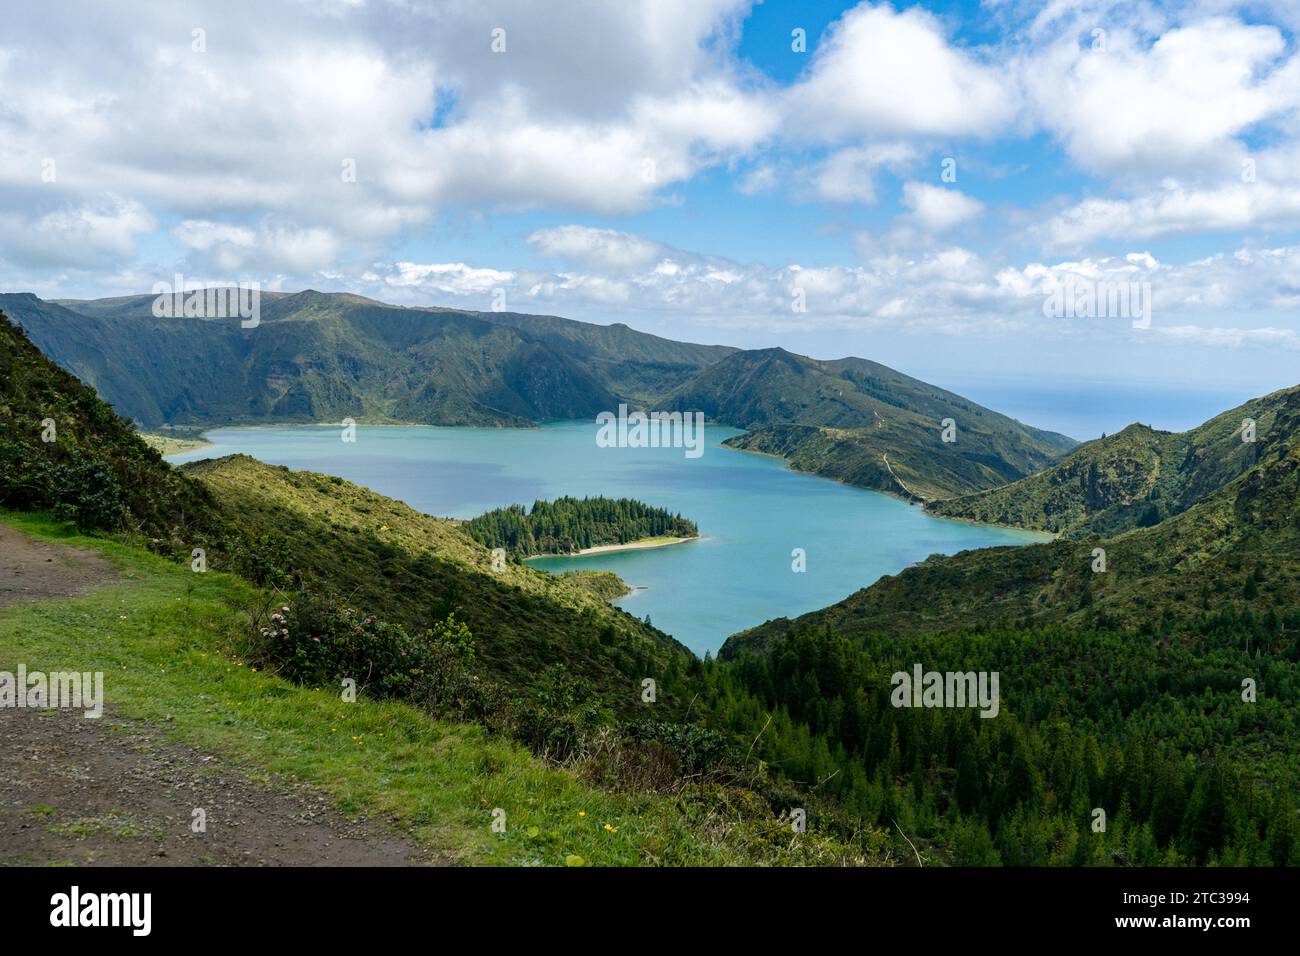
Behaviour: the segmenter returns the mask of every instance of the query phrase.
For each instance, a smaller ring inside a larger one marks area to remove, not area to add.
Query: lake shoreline
[[[621,544],[597,546],[570,553],[550,553],[530,555],[524,560],[531,560],[535,558],[577,558],[596,554],[653,549],[667,547],[702,540],[704,536],[699,535],[689,537],[665,539],[659,538],[652,538]]]
[[[587,422],[558,422],[535,431],[421,426],[373,428],[354,443],[340,443],[331,428],[283,426],[232,427],[204,432],[214,446],[171,460],[176,463],[240,453],[293,469],[334,475],[406,503],[423,513],[463,522],[513,502],[606,496],[613,491],[689,517],[711,540],[701,547],[663,550],[698,538],[668,537],[606,545],[597,553],[527,557],[525,564],[557,575],[580,569],[615,572],[634,591],[613,601],[701,654],[716,651],[725,637],[774,618],[796,616],[834,604],[885,575],[891,575],[933,554],[951,554],[974,548],[1034,544],[1041,534],[934,516],[897,495],[794,468],[780,456],[724,446],[721,441],[744,432],[721,427],[707,431],[705,455],[685,464],[674,449],[628,449],[615,453],[594,445]],[[806,550],[810,575],[797,573],[795,547]]]
[[[729,445],[724,440],[716,447],[745,455],[752,455],[781,462],[789,472],[821,479],[861,491],[877,493],[917,508],[932,517],[982,528],[1013,531],[1048,536],[1046,540],[1054,540],[1063,536],[1057,533],[945,515],[938,515],[928,509],[928,505],[945,499],[926,500],[902,495],[893,490],[863,485],[837,477],[796,467],[790,458],[775,453]],[[206,437],[209,432],[227,428],[266,429],[336,427],[335,423],[283,422],[282,423],[226,424],[203,426],[197,437],[189,440],[199,443],[196,447],[169,451],[159,450],[165,459],[190,453],[216,444]],[[574,553],[552,553],[531,555],[526,559],[580,557],[600,553],[655,548],[698,540],[702,535],[653,544],[630,543],[626,545],[601,546]],[[357,421],[370,427],[401,427],[463,429],[490,428],[494,426],[454,425],[436,425],[390,421],[369,422]],[[583,419],[553,420],[535,423],[535,427],[543,427],[548,424],[587,421]],[[515,426],[495,426],[505,430]],[[742,431],[736,437],[742,437],[748,432]],[[458,522],[470,519],[452,519]]]

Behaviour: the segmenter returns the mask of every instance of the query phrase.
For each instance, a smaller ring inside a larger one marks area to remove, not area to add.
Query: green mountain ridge
[[[662,400],[667,409],[701,410],[711,419],[750,431],[726,441],[727,446],[786,458],[796,469],[920,501],[944,498],[1001,485],[1041,470],[1075,444],[1071,438],[1029,427],[957,395],[872,362],[855,358],[819,362],[778,348],[735,353],[708,367]],[[943,441],[944,420],[955,423],[955,442]]]
[[[931,504],[928,509],[937,515],[1079,536],[1089,534],[1112,535],[1158,522],[1183,511],[1245,472],[1276,442],[1289,440],[1283,420],[1296,387],[1260,397],[1219,415],[1197,427],[1181,433],[1160,431],[1136,423],[1113,435],[1085,443],[1056,464],[1042,472],[1000,488]],[[1255,441],[1243,441],[1243,425],[1249,419],[1255,423]]]
[[[346,418],[429,424],[526,427],[540,420],[588,418],[625,400],[643,399],[730,351],[724,347],[674,343],[618,326],[604,327],[555,318],[390,306],[357,296],[308,290],[298,293],[262,293],[259,327],[244,330],[237,319],[155,318],[152,313],[153,296],[118,297],[112,300],[45,302],[29,294],[0,295],[0,305],[47,355],[95,388],[118,411],[149,429],[162,425],[335,421]]]
[[[852,358],[823,362],[778,349],[741,350],[671,341],[618,324],[603,326],[550,316],[389,306],[354,294],[306,292],[262,294],[260,326],[242,330],[237,319],[154,318],[152,295],[48,302],[29,294],[0,295],[1,305],[45,353],[99,391],[108,402],[143,427],[362,420],[427,424],[526,427],[543,420],[592,418],[625,402],[635,409],[701,411],[712,421],[751,430],[727,443],[732,447],[781,455],[793,467],[915,500],[933,500],[989,489],[1040,470],[1075,445],[1067,437],[1031,428],[963,398],[868,360]],[[956,421],[957,442],[939,440],[945,418]]]

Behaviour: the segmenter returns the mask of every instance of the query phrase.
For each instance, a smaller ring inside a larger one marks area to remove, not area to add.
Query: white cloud
[[[255,247],[256,235],[252,229],[205,220],[185,220],[172,229],[172,235],[185,245],[199,251],[207,251],[220,244],[228,244],[245,248]]]
[[[1277,28],[1223,17],[1208,18],[1168,29],[1151,38],[1120,9],[1111,18],[1098,20],[1105,30],[1099,49],[1070,29],[1023,60],[1022,76],[1038,122],[1059,136],[1075,161],[1094,172],[1130,174],[1156,168],[1169,172],[1203,170],[1233,173],[1244,151],[1237,138],[1257,123],[1283,116],[1300,106],[1300,63]]]
[[[408,287],[459,296],[468,295],[480,296],[511,283],[515,278],[515,273],[487,268],[474,268],[463,263],[423,264],[408,262],[397,262],[387,274],[382,276],[372,273],[365,278],[376,280],[393,289]]]
[[[1069,207],[1046,223],[1043,231],[1049,246],[1060,248],[1078,248],[1101,238],[1149,239],[1169,235],[1228,230],[1243,230],[1271,225],[1300,222],[1300,185],[1279,185],[1257,181],[1253,183],[1236,183],[1209,189],[1189,189],[1171,181],[1159,191],[1131,199],[1089,199]]]
[[[140,12],[95,10],[73,0],[8,11],[0,46],[0,191],[25,207],[28,221],[120,195],[156,218],[211,222],[254,231],[258,253],[290,265],[309,256],[371,255],[450,208],[566,208],[619,214],[648,207],[701,169],[745,152],[769,134],[777,119],[758,84],[742,77],[727,49],[738,18],[748,9],[748,0],[660,0],[584,6],[575,16],[524,1],[481,5],[459,3],[270,6],[239,0],[215,6],[182,0]],[[229,233],[193,247],[184,231],[175,238],[193,249],[235,262],[245,247]],[[57,182],[41,184],[41,163],[48,157],[59,163]],[[491,53],[491,30],[505,25],[508,51]],[[196,23],[206,31],[205,53],[190,46]],[[13,242],[0,239],[0,258],[18,259]],[[355,182],[344,181],[344,164],[354,164]]]
[[[839,202],[856,202],[870,204],[876,202],[875,178],[879,170],[886,167],[897,169],[917,156],[916,149],[905,143],[881,143],[859,148],[844,148],[830,154],[814,172],[814,191],[819,198]]]
[[[85,268],[101,266],[128,258],[134,253],[138,238],[156,228],[158,222],[139,202],[108,197],[101,201],[75,205],[60,205],[43,214],[29,216],[15,210],[0,214],[0,249],[8,246],[10,259],[19,264],[40,268],[63,265]]]
[[[511,310],[560,313],[603,321],[615,318],[643,326],[658,316],[689,321],[701,336],[708,330],[760,329],[770,333],[811,328],[942,336],[946,338],[1107,337],[1147,334],[1165,340],[1230,348],[1293,347],[1297,333],[1260,318],[1285,315],[1300,307],[1294,276],[1300,273],[1300,246],[1240,250],[1185,264],[1166,264],[1143,250],[1115,256],[1013,265],[983,257],[958,245],[909,255],[899,252],[875,256],[857,266],[773,267],[670,249],[667,256],[633,258],[590,256],[586,268],[552,272],[503,272],[464,265],[399,263],[363,278],[378,299],[398,294],[400,301],[426,305],[429,295],[455,295],[466,309],[488,309],[492,290],[506,288]],[[1141,333],[1113,320],[1050,321],[1043,316],[1043,300],[1060,284],[1082,281],[1115,284],[1148,283],[1153,291],[1154,323]],[[608,242],[614,248],[670,248],[646,237],[568,226],[558,235],[598,242]],[[798,314],[791,309],[796,290],[801,290],[808,311]]]
[[[904,184],[903,201],[922,228],[936,232],[943,231],[978,216],[984,209],[983,204],[955,189],[941,187],[919,182],[909,182]]]
[[[567,225],[534,232],[527,240],[538,254],[544,257],[552,257],[598,268],[623,270],[648,266],[666,254],[669,249],[662,244],[640,236],[609,229],[597,229],[576,225]]]
[[[906,134],[988,136],[1012,121],[1018,108],[1015,87],[999,69],[948,42],[939,20],[917,6],[898,13],[887,4],[863,3],[847,12],[820,43],[807,76],[788,92],[787,134],[833,140]]]
[[[742,176],[736,187],[738,191],[747,195],[754,195],[770,191],[776,186],[777,182],[776,170],[772,164],[764,163],[757,166]]]

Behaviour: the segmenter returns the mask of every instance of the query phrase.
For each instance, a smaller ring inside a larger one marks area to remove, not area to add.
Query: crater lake
[[[615,551],[583,556],[530,559],[529,565],[555,572],[581,569],[614,571],[635,590],[615,603],[677,638],[697,653],[715,652],[729,635],[775,617],[792,616],[827,606],[930,555],[991,546],[1029,544],[1050,536],[936,518],[897,498],[790,470],[782,460],[721,447],[721,442],[740,431],[717,425],[706,426],[703,455],[689,459],[684,448],[598,448],[596,422],[552,422],[533,429],[357,425],[354,442],[342,441],[343,426],[227,427],[206,433],[211,446],[167,458],[175,464],[242,452],[265,462],[337,476],[372,489],[430,515],[467,519],[497,507],[568,496],[630,497],[684,516],[699,525],[700,539],[656,549]],[[795,548],[804,550],[806,571],[795,572]]]

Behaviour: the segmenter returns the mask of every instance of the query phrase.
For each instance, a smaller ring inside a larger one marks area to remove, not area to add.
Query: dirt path
[[[36,601],[76,596],[96,586],[114,581],[118,575],[112,564],[93,552],[34,539],[0,523],[0,607],[26,601]]]
[[[0,865],[72,865],[399,866],[434,862],[429,853],[378,821],[349,821],[330,809],[323,797],[304,787],[279,782],[273,787],[257,785],[213,756],[190,748],[159,743],[152,728],[105,713],[99,720],[85,719],[79,711],[0,710]],[[194,833],[195,809],[204,810],[206,832]]]
[[[393,866],[437,863],[432,854],[379,820],[350,821],[332,810],[324,794],[288,780],[258,784],[214,754],[165,742],[154,726],[106,711],[101,719],[86,719],[80,710],[33,710],[0,707],[0,865],[78,865]],[[118,578],[112,565],[93,553],[35,540],[0,524],[0,604],[73,596]],[[205,832],[194,833],[195,809],[205,811]],[[0,660],[0,669],[17,665]]]

